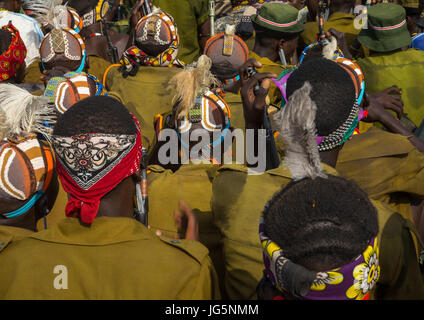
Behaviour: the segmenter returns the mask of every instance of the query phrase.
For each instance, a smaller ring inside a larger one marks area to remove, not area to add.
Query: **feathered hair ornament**
[[[61,29],[71,27],[64,23],[68,14],[67,10],[67,6],[61,5],[62,1],[60,0],[24,0],[22,3],[22,7],[27,11],[31,11],[36,21],[42,25],[52,25],[56,29]]]
[[[36,96],[21,88],[15,85],[6,83],[0,83],[0,139],[16,134],[22,133],[22,131],[42,134],[48,141],[51,133],[48,125],[55,124],[55,115],[53,107],[49,105],[47,99],[43,96]]]
[[[314,179],[319,176],[326,177],[322,170],[317,143],[317,133],[315,121],[317,107],[310,97],[312,87],[309,82],[305,82],[302,88],[295,91],[290,97],[285,107],[275,114],[274,119],[280,129],[280,133],[284,141],[285,149],[285,156],[282,164],[287,166],[291,172],[294,181],[306,178]]]
[[[184,68],[184,70],[180,72],[171,79],[169,83],[169,88],[177,91],[175,98],[174,96],[174,101],[179,101],[176,112],[176,118],[181,119],[187,114],[189,110],[193,108],[195,104],[195,100],[199,93],[200,89],[205,87],[210,88],[214,86],[219,86],[220,84],[219,80],[211,73],[212,60],[207,55],[202,55],[198,60],[198,61]]]

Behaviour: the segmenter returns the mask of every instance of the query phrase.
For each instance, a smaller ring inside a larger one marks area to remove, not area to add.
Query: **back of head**
[[[152,13],[146,16],[142,17],[135,27],[135,31],[134,42],[135,46],[147,54],[147,55],[155,57],[167,51],[169,55],[175,59],[176,55],[175,53],[178,53],[178,29],[172,16],[155,7],[152,12]]]
[[[311,98],[317,106],[316,121],[316,125],[318,136],[326,136],[333,132],[343,124],[349,116],[356,100],[355,86],[349,74],[335,62],[321,58],[317,58],[302,64],[290,77],[287,82],[287,98],[289,98],[295,91],[299,89],[308,81],[312,85]]]
[[[54,77],[49,80],[44,95],[48,100],[49,103],[53,104],[58,114],[62,114],[71,107],[77,103],[77,102],[92,96],[107,95],[101,82],[95,77],[89,74],[70,72],[60,77]]]
[[[176,102],[173,109],[173,126],[181,136],[181,143],[185,149],[190,149],[194,143],[190,137],[192,133],[208,135],[208,143],[202,147],[202,156],[212,156],[210,150],[223,142],[230,128],[231,120],[231,115],[230,110],[226,102],[212,91],[214,87],[219,85],[219,82],[211,72],[212,60],[205,55],[202,55],[197,62],[187,67],[181,72],[175,75],[169,83],[171,88],[174,88],[176,92]],[[202,142],[207,142],[203,139]]]
[[[66,208],[66,215],[80,217],[81,221],[88,224],[92,224],[99,210],[101,199],[119,185],[123,180],[139,171],[142,151],[140,126],[137,121],[119,101],[105,96],[88,97],[80,101],[66,111],[58,120],[53,132],[52,143],[57,158],[57,172],[64,189],[70,196]]]
[[[380,277],[378,240],[377,242],[378,222],[376,210],[365,193],[355,183],[336,176],[306,178],[292,182],[274,196],[266,206],[261,219],[259,231],[262,245],[264,249],[265,276],[260,287],[265,289],[270,282],[274,290],[279,290],[288,298],[315,300],[364,300],[369,298],[369,294]]]
[[[0,143],[0,164],[2,168],[2,183],[0,187],[0,225],[4,225],[29,229],[35,232],[36,226],[36,222],[41,218],[49,213],[55,202],[58,191],[58,185],[57,176],[55,172],[55,165],[52,151],[44,141],[37,139],[37,135],[23,132],[18,135],[8,138]]]
[[[374,52],[389,52],[409,47],[411,43],[411,37],[408,28],[405,9],[401,5],[390,3],[380,3],[370,7],[367,12],[368,16],[367,20],[368,24],[367,28],[363,28],[358,35],[358,41],[364,46]]]
[[[82,72],[86,66],[86,49],[85,44],[81,36],[74,30],[69,28],[63,29],[54,29],[44,36],[40,48],[40,52],[41,66],[43,70],[50,70],[56,67],[63,67],[67,72],[71,71]]]
[[[328,176],[327,178],[319,177],[315,179],[305,179],[289,184],[286,188],[275,195],[265,210],[264,215],[265,230],[268,236],[282,248],[286,258],[311,270],[320,271],[329,270],[343,265],[354,260],[358,255],[364,251],[371,238],[376,236],[378,231],[377,211],[370,201],[366,193],[353,182],[340,177]]]
[[[67,0],[67,5],[72,8],[76,10],[79,15],[82,16],[86,14],[90,11],[94,9],[97,5],[99,1],[100,0],[87,0],[83,1],[77,0],[69,0],[68,2]]]
[[[24,65],[27,52],[27,49],[22,39],[21,39],[19,31],[11,24],[3,26],[0,30],[0,60],[1,64],[0,77],[0,82],[6,81],[12,78],[19,82],[22,79],[17,79],[19,75],[25,75],[21,68]]]
[[[12,36],[11,33],[6,30],[2,29],[0,31],[0,54],[4,54],[8,49],[10,45],[12,40]]]
[[[275,3],[271,2],[263,5],[257,13],[251,17],[258,39],[274,39],[278,40],[282,39],[289,40],[296,38],[298,34],[304,30],[304,25],[298,19],[299,11],[294,7],[285,3]]]
[[[239,68],[248,60],[249,54],[249,49],[243,40],[235,34],[234,26],[227,25],[225,32],[217,34],[208,40],[205,46],[204,53],[206,55],[212,60],[211,72],[221,81],[228,81],[233,79],[238,76]]]
[[[101,96],[87,98],[75,104],[62,115],[57,122],[53,134],[55,135],[68,137],[81,134],[90,133],[96,133],[120,135],[131,135],[136,134],[137,129],[133,118],[124,105],[115,99]]]
[[[32,17],[40,24],[43,29],[44,35],[53,29],[68,28],[72,28],[78,33],[83,29],[83,20],[73,8],[63,5],[61,0],[50,0],[46,1],[38,0],[26,0],[21,4],[26,15],[30,15]]]

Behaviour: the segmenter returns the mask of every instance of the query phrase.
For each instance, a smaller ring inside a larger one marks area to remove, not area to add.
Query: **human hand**
[[[197,219],[195,215],[191,209],[188,204],[183,201],[179,201],[179,209],[174,211],[174,219],[179,232],[180,238],[197,241],[199,240],[199,236],[198,223]]]
[[[249,68],[261,68],[262,64],[253,59],[249,59],[240,69],[239,71],[241,82],[241,91],[240,91],[243,103],[243,108],[246,126],[247,127],[259,128],[263,125],[264,112],[266,104],[266,99],[271,83],[271,78],[277,78],[278,75],[270,73],[256,73],[251,75]],[[258,88],[256,91],[254,87]],[[258,83],[260,87],[257,87]]]
[[[395,87],[390,87],[380,92],[371,94],[366,97],[366,103],[369,105],[365,108],[368,112],[368,116],[362,120],[368,122],[374,122],[378,121],[383,123],[391,118],[386,114],[391,114],[386,110],[391,110],[395,112],[398,119],[401,119],[403,112],[404,105],[401,96],[401,90]]]

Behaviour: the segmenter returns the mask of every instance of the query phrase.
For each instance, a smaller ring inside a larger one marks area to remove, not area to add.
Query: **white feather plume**
[[[284,141],[285,151],[285,156],[283,162],[290,170],[294,180],[299,180],[303,178],[308,177],[313,179],[319,176],[326,177],[322,170],[318,148],[316,140],[317,136],[316,131],[315,119],[317,107],[310,97],[312,88],[310,82],[305,82],[302,88],[295,91],[289,99],[285,107],[275,114],[274,119],[279,128],[280,133]]]
[[[330,60],[333,60],[334,54],[334,53],[337,49],[337,44],[338,46],[337,39],[333,36],[324,44],[322,52],[323,57]]]
[[[61,5],[62,1],[60,0],[23,0],[23,6],[26,10],[30,10],[34,13],[34,18],[42,25],[52,25],[55,29],[60,29],[70,27],[61,21],[66,21],[67,10],[66,6]]]
[[[47,99],[43,96],[36,96],[21,88],[15,85],[6,83],[0,83],[0,136],[3,138],[14,134],[18,134],[23,131],[43,134],[48,140],[50,133],[45,123],[51,124],[55,123],[55,117],[53,107],[49,105]]]

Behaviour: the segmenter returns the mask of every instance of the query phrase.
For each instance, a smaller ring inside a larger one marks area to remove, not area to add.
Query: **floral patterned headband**
[[[379,255],[379,249],[376,236],[371,239],[365,251],[350,263],[338,268],[323,272],[316,272],[308,270],[302,266],[296,264],[284,257],[284,253],[282,249],[265,234],[265,228],[263,214],[260,219],[259,231],[260,239],[263,250],[263,258],[265,266],[265,275],[277,289],[283,292],[287,292],[300,299],[313,300],[368,300],[370,292],[374,287],[380,276]]]

